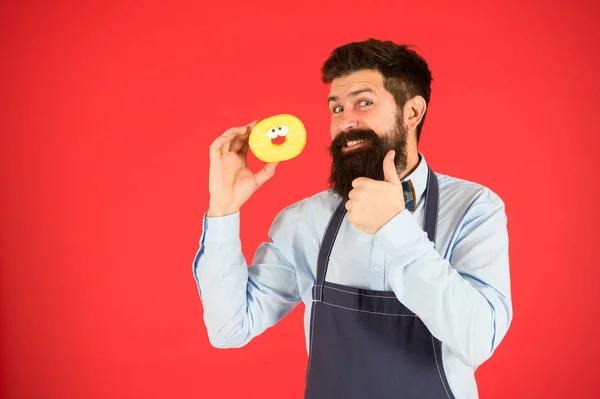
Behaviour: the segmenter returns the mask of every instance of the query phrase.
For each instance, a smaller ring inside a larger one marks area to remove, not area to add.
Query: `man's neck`
[[[417,167],[419,163],[419,156],[418,151],[414,150],[416,151],[408,151],[407,158],[407,165],[405,170],[400,172],[399,175],[400,180],[404,179],[404,178],[412,173]]]

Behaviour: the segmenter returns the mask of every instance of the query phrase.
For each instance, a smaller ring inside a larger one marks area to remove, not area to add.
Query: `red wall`
[[[289,317],[241,350],[218,350],[209,346],[191,266],[201,232],[201,218],[208,205],[208,145],[226,129],[279,113],[293,113],[303,120],[308,130],[308,145],[300,157],[279,165],[276,175],[242,208],[243,251],[249,260],[279,209],[325,188],[329,169],[327,87],[320,83],[320,65],[335,46],[370,36],[415,44],[429,63],[434,75],[433,94],[420,148],[436,171],[482,183],[497,191],[506,202],[509,223],[514,319],[511,329],[495,355],[476,372],[482,398],[598,398],[599,308],[598,226],[599,44],[600,4],[596,1],[545,1],[447,2],[295,2],[253,2],[202,4],[196,1],[134,2],[3,2],[1,13],[1,227],[1,392],[1,398],[301,398],[306,364],[301,305]],[[253,157],[252,168],[261,166]]]

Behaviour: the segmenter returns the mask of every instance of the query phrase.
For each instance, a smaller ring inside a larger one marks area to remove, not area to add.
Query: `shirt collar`
[[[419,161],[417,167],[408,175],[402,180],[403,183],[407,183],[414,188],[415,199],[415,208],[425,191],[427,185],[428,173],[428,165],[423,154],[420,152],[418,152],[419,157]]]

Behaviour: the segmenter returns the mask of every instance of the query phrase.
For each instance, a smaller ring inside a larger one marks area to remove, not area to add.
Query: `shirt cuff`
[[[203,239],[205,243],[225,243],[240,239],[240,213],[238,210],[237,212],[226,216],[208,217],[205,212],[203,219]]]
[[[427,234],[421,227],[414,216],[408,209],[404,209],[381,228],[375,235],[375,240],[379,241],[396,262],[406,265],[426,253],[432,244],[428,239]]]

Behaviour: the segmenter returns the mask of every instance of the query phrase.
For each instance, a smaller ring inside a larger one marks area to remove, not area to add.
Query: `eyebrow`
[[[361,89],[353,91],[354,92],[349,93],[349,97],[354,97],[358,95],[367,92],[365,93],[370,93],[375,94],[373,90],[368,88],[364,88],[366,89]],[[336,96],[329,96],[328,99],[328,103],[334,101],[338,101],[338,97]]]

